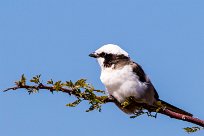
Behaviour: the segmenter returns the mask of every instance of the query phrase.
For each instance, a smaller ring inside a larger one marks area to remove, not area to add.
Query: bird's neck
[[[112,60],[103,59],[103,61],[100,61],[99,64],[100,65],[102,70],[118,69],[122,68],[126,65],[129,64],[130,60],[129,58],[120,58]]]

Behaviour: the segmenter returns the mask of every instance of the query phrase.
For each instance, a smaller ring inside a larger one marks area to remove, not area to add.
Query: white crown
[[[111,44],[107,44],[103,46],[102,47],[95,51],[95,53],[99,54],[103,52],[109,54],[124,55],[128,57],[129,56],[128,53],[121,48],[117,45]]]

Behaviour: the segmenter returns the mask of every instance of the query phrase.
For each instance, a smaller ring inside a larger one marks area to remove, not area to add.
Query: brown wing
[[[142,82],[148,82],[148,80],[145,73],[140,65],[134,62],[132,62],[133,64],[132,63],[133,67],[133,72],[135,72],[135,74],[140,78],[138,79]]]
[[[140,65],[134,62],[131,62],[131,63],[133,67],[133,72],[138,76],[140,81],[143,82],[149,83],[154,89],[155,97],[154,95],[155,99],[157,99],[158,101],[159,97],[159,96],[156,90],[149,79]]]
[[[166,107],[168,109],[175,112],[186,115],[190,116],[194,116],[192,114],[183,110],[168,103],[164,101],[159,99],[159,96],[156,90],[149,79],[144,72],[141,66],[138,64],[134,62],[131,62],[131,63],[133,66],[133,72],[135,72],[139,78],[140,81],[143,82],[149,83],[153,88],[154,90],[154,94],[155,94],[154,96],[156,100],[160,101],[162,105]]]

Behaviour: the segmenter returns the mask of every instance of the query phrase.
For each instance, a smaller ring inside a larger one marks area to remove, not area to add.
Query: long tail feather
[[[194,115],[190,113],[183,110],[168,103],[162,100],[158,100],[161,102],[162,106],[166,106],[166,108],[172,111],[182,114],[189,116],[193,116]]]

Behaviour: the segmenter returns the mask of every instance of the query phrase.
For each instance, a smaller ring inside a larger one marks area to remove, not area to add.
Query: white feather
[[[133,68],[128,65],[121,69],[116,69],[108,68],[102,69],[100,78],[102,82],[106,87],[109,94],[113,96],[120,102],[124,102],[127,97],[133,96],[137,99],[145,99],[143,98],[146,88],[147,90],[147,85],[139,81],[138,77],[133,73],[132,69]]]
[[[138,76],[133,72],[133,68],[131,65],[127,65],[121,68],[117,69],[115,69],[113,64],[111,67],[104,67],[104,58],[100,57],[98,58],[97,59],[99,64],[101,68],[101,74],[100,78],[102,82],[105,86],[109,94],[116,98],[120,103],[124,102],[128,97],[133,96],[139,102],[145,102],[151,104],[155,101],[153,88],[146,83],[147,82],[142,82],[140,81]],[[106,53],[114,54],[119,55],[124,54],[122,55],[128,56],[128,53],[119,47],[119,46],[111,44],[106,44],[94,52],[98,54],[99,54],[103,52]]]
[[[103,46],[94,52],[99,54],[103,52],[105,53],[112,54],[122,55],[120,54],[122,54],[128,57],[128,53],[122,49],[118,46],[113,44],[107,44]]]

